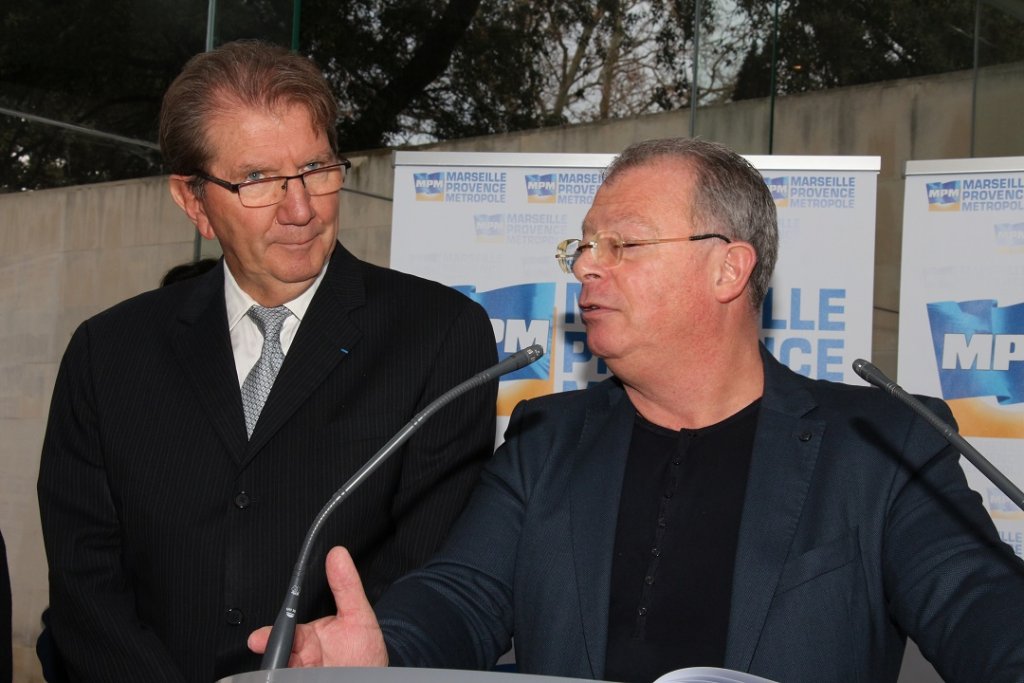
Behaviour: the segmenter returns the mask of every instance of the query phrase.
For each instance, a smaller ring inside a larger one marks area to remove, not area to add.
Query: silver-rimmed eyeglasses
[[[239,199],[243,206],[250,208],[261,208],[279,203],[285,199],[289,181],[298,179],[311,196],[327,195],[340,191],[344,183],[346,172],[351,166],[351,162],[345,158],[338,162],[323,166],[291,176],[276,176],[234,183],[214,177],[200,171],[195,171],[193,175],[220,186],[238,195]]]
[[[617,231],[601,231],[596,233],[592,241],[584,241],[580,239],[566,239],[558,244],[555,257],[565,274],[573,275],[573,266],[586,249],[590,249],[596,262],[603,267],[612,267],[621,263],[623,250],[627,248],[672,242],[689,241],[698,241],[715,238],[730,243],[731,239],[724,235],[716,233],[709,233],[680,237],[648,239],[635,239],[625,240]]]

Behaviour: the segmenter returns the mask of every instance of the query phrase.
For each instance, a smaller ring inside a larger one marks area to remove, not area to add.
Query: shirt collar
[[[228,327],[230,331],[245,317],[249,309],[258,303],[239,286],[225,260],[224,265],[224,288]],[[284,304],[297,319],[301,321],[319,285],[323,278],[329,263],[329,258],[324,264],[316,279],[304,292],[294,299]]]

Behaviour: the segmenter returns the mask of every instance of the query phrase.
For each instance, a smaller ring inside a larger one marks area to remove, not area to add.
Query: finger
[[[318,667],[324,665],[322,650],[319,640],[314,628],[309,625],[297,624],[294,635],[293,648],[288,664],[289,668],[308,667]]]
[[[342,547],[334,547],[328,554],[326,561],[327,580],[336,602],[338,611],[336,617],[326,617],[312,623],[320,650],[317,656],[321,658],[324,666],[388,666],[388,660],[385,643],[374,612],[366,596],[357,570],[348,551]]]
[[[365,594],[358,572],[350,555],[346,548],[338,546],[331,549],[326,560],[326,572],[328,583],[334,597],[340,617],[343,613],[349,618],[365,618],[368,614],[372,614],[372,609]]]
[[[254,631],[248,636],[247,645],[255,654],[264,654],[271,630],[271,626],[265,626]]]

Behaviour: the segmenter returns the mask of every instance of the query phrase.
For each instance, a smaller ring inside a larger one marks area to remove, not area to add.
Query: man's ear
[[[173,199],[186,214],[196,227],[200,234],[206,239],[215,239],[215,235],[206,213],[204,204],[195,194],[190,184],[191,176],[177,175],[170,175],[169,189]]]
[[[735,241],[724,245],[724,253],[721,257],[715,283],[716,297],[721,303],[726,303],[745,295],[747,284],[757,262],[757,257],[753,246],[745,242]]]

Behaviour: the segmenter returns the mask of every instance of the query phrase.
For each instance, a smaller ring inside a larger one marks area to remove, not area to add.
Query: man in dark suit
[[[490,667],[514,637],[518,668],[531,673],[623,681],[649,681],[670,670],[693,666],[723,666],[786,682],[895,682],[908,633],[947,681],[1024,681],[1024,640],[1016,615],[1024,599],[1024,565],[1004,546],[944,439],[897,401],[877,390],[803,378],[776,362],[759,343],[759,310],[771,276],[778,243],[774,203],[759,173],[741,157],[716,143],[678,139],[649,141],[629,148],[612,164],[583,225],[583,238],[559,245],[559,260],[583,284],[579,302],[592,351],[606,360],[616,377],[586,390],[536,399],[517,406],[499,450],[441,552],[427,566],[398,581],[375,606],[380,632],[344,548],[330,551],[327,571],[340,612],[298,629],[293,664],[358,664],[474,668]],[[265,628],[250,638],[254,650],[264,649]],[[932,407],[951,420],[944,403],[931,399]]]
[[[493,334],[485,310],[448,287],[361,262],[337,243],[339,194],[349,163],[337,154],[335,102],[321,73],[308,59],[257,42],[238,42],[193,58],[167,92],[161,115],[161,146],[172,172],[171,193],[206,239],[218,238],[225,256],[210,272],[130,299],[82,323],[70,342],[57,379],[37,484],[50,574],[50,619],[54,641],[72,681],[208,681],[258,667],[259,661],[244,645],[252,627],[272,621],[284,597],[302,539],[316,514],[343,483],[429,402],[497,360]],[[352,495],[322,528],[298,611],[300,618],[323,615],[334,607],[322,574],[323,556],[330,545],[348,543],[373,595],[431,556],[461,509],[493,445],[496,386],[492,382],[442,409]]]

